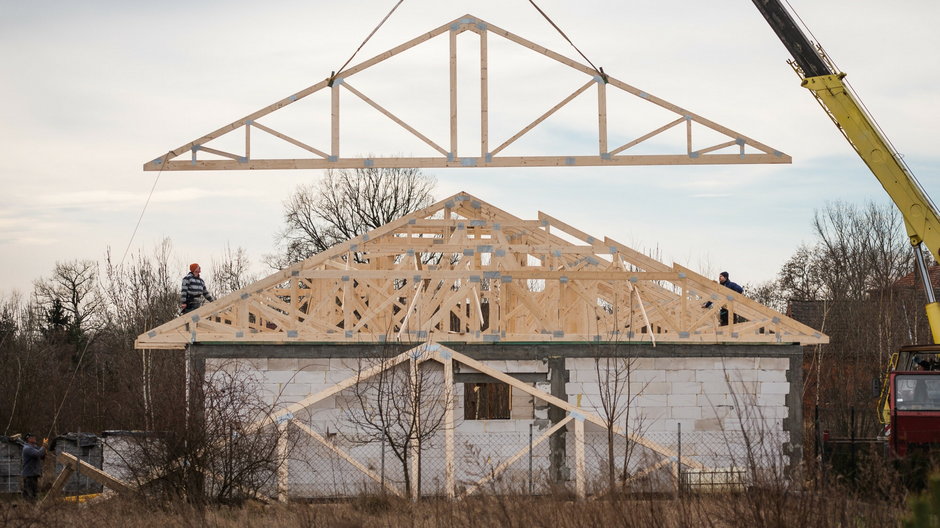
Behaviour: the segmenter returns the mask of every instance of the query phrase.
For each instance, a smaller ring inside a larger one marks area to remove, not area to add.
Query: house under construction
[[[281,497],[343,496],[377,486],[398,494],[467,495],[487,486],[525,482],[530,487],[568,485],[582,497],[605,475],[608,427],[615,433],[615,461],[625,478],[667,483],[678,475],[700,475],[753,463],[755,452],[767,467],[799,461],[802,446],[801,381],[802,346],[827,342],[826,336],[678,264],[667,265],[610,238],[593,236],[545,212],[527,220],[516,216],[463,191],[311,257],[137,337],[140,349],[186,349],[195,374],[235,367],[257,379],[276,410],[268,419],[293,434],[277,482]],[[496,167],[789,162],[789,156],[468,14],[146,163],[146,170],[415,167]],[[350,76],[443,34],[450,37],[450,142],[436,142],[351,85]],[[585,77],[583,87],[493,148],[489,136],[487,42],[494,35],[558,62]],[[421,414],[422,423],[434,422],[419,441],[409,443],[414,463],[399,468],[389,462],[391,445],[362,437],[362,421],[369,411],[362,387],[404,369],[413,381],[421,376],[432,391],[416,407],[439,408],[439,415]],[[355,158],[340,152],[340,94],[349,92],[433,150],[431,156]],[[589,91],[597,92],[597,153],[509,157],[504,150],[578,96]],[[480,155],[458,155],[455,39],[465,31],[481,38]],[[329,92],[329,147],[319,148],[261,122],[318,92]],[[607,119],[609,90],[617,90],[672,116],[619,146],[610,145]],[[681,144],[669,153],[632,155],[631,149],[678,129]],[[257,132],[304,153],[305,157],[258,157]],[[701,146],[694,141],[702,129],[723,138]],[[217,146],[237,133],[239,152]],[[612,397],[619,402],[619,414],[610,412]]]

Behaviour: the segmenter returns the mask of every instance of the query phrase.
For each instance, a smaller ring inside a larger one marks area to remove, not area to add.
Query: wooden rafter
[[[673,165],[772,163],[790,163],[790,157],[771,147],[607,75],[601,75],[592,68],[470,15],[465,15],[348,69],[333,78],[321,81],[145,163],[144,170],[202,170],[376,168],[410,167],[427,168],[466,167]],[[411,125],[368,94],[368,87],[353,87],[349,79],[371,67],[444,34],[449,34],[448,82],[450,93],[449,108],[440,110],[440,119],[448,124],[449,137],[434,138]],[[571,94],[546,110],[534,121],[501,140],[492,136],[490,125],[494,117],[489,104],[491,73],[489,69],[491,50],[488,38],[491,34],[553,60],[571,69],[583,78]],[[342,151],[341,118],[346,93],[362,101],[429,147],[436,155],[420,157],[384,156],[361,158]],[[596,92],[596,151],[532,156],[505,156],[503,151],[562,108],[591,91]],[[461,142],[458,134],[457,73],[458,69],[457,36],[466,31],[480,38],[480,136],[471,140],[472,148]],[[321,91],[330,91],[329,106],[321,109],[321,123],[329,123],[329,145],[314,145],[312,141],[280,132],[261,121],[275,112],[287,112],[290,105]],[[610,146],[610,132],[621,131],[625,133],[637,130],[629,123],[610,123],[610,91],[622,92],[673,115],[650,130],[641,130],[635,138],[621,145]],[[301,149],[312,156],[302,158],[256,157],[258,149],[253,149],[253,128],[274,139]],[[684,144],[675,146],[660,154],[635,154],[634,148],[684,123],[686,131]],[[244,133],[244,151],[235,153],[213,146],[218,139],[233,133]],[[719,141],[705,138],[699,131],[724,137]]]
[[[181,348],[192,342],[410,342],[431,339],[444,342],[553,341],[687,342],[692,343],[746,342],[826,343],[828,337],[678,264],[668,266],[611,239],[596,238],[542,212],[537,220],[521,220],[466,193],[460,193],[332,248],[137,337],[137,348]],[[717,311],[723,307],[734,315],[731,326],[719,326]],[[436,265],[419,264],[441,254]]]

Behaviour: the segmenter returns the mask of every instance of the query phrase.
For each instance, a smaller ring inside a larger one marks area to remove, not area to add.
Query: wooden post
[[[445,478],[446,496],[449,498],[455,498],[455,478],[454,455],[455,434],[454,427],[454,410],[455,402],[454,393],[453,360],[448,352],[445,358],[443,356],[444,376],[444,387],[445,409],[444,421],[445,459]]]
[[[584,418],[578,415],[575,419],[575,444],[576,466],[576,494],[579,499],[583,499],[586,497],[585,474],[585,460],[584,437]]]
[[[479,32],[480,38],[480,60],[481,84],[481,156],[485,158],[489,152],[488,141],[488,56],[487,31],[483,30]]]
[[[250,133],[251,125],[246,121],[245,128],[245,159],[248,160],[250,159]]]
[[[339,83],[334,83],[331,89],[331,156],[335,159],[339,157],[340,151],[340,88]]]
[[[61,492],[65,485],[68,479],[73,474],[74,470],[71,464],[67,464],[57,476],[50,489],[44,497],[40,504],[40,505],[44,505],[47,500],[51,500]]]
[[[599,150],[599,154],[603,156],[608,153],[608,141],[607,118],[606,91],[606,83],[602,78],[597,78],[598,100]]]
[[[285,503],[288,501],[289,481],[288,442],[288,421],[283,421],[277,425],[278,432],[277,453],[278,460],[277,477],[277,498],[279,502]]]
[[[450,40],[450,144],[450,152],[454,159],[458,158],[457,116],[457,43],[457,31],[451,30],[449,34]]]

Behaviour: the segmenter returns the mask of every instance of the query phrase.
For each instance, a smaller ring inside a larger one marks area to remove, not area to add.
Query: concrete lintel
[[[454,373],[454,383],[495,383],[500,381],[485,374],[477,373]],[[507,374],[525,383],[534,383],[542,381],[546,381],[548,377],[546,373],[515,373],[507,372]]]
[[[523,343],[502,342],[498,343],[441,343],[474,359],[515,360],[536,360],[547,361],[553,357],[576,358],[611,357],[678,358],[713,357],[775,357],[801,360],[803,353],[799,344],[659,344],[654,347],[649,344],[585,343]],[[196,343],[190,346],[193,353],[201,357],[222,358],[337,358],[363,357],[393,357],[421,343],[293,343],[288,344]]]

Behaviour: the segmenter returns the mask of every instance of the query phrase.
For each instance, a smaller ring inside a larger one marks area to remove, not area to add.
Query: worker
[[[723,271],[719,274],[718,283],[740,294],[743,294],[743,287],[734,282],[730,281],[728,271]],[[725,326],[728,325],[729,313],[727,309],[723,307],[720,311],[719,317],[721,326]],[[712,301],[704,303],[703,308],[710,308],[712,305]]]
[[[723,271],[719,274],[719,278],[718,280],[720,284],[740,294],[743,294],[743,287],[734,282],[730,281],[728,271]],[[726,308],[722,308],[720,312],[720,325],[724,326],[728,325],[729,313]]]
[[[35,501],[38,495],[38,482],[42,472],[42,463],[46,454],[47,441],[44,441],[42,446],[37,446],[36,435],[27,432],[24,436],[25,443],[22,452],[22,494],[25,499],[29,501]]]
[[[214,299],[208,291],[204,281],[200,278],[201,268],[198,263],[194,263],[189,266],[190,271],[182,280],[180,299],[180,307],[183,314],[187,313],[200,307],[203,298],[211,303]]]

